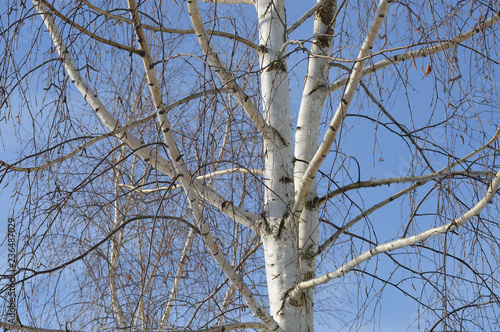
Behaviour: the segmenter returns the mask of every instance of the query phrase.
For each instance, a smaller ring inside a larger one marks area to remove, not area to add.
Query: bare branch
[[[299,216],[304,206],[309,188],[319,168],[326,157],[330,148],[332,145],[342,124],[359,82],[362,76],[362,72],[365,62],[363,59],[355,64],[349,76],[349,82],[341,98],[341,101],[320,146],[316,152],[302,178],[299,187],[295,196],[295,202],[292,210],[294,216]],[[359,52],[358,59],[362,59],[368,55],[371,49],[389,7],[389,0],[381,0],[378,7],[366,38]]]
[[[122,127],[107,109],[98,96],[88,85],[82,77],[76,67],[55,24],[53,19],[45,6],[37,0],[32,1],[40,13],[46,25],[56,47],[60,55],[65,68],[72,82],[77,88],[99,117],[105,126],[112,131],[116,130]],[[250,228],[254,227],[254,222],[261,217],[242,209],[234,207],[230,202],[212,189],[196,181],[193,184],[197,191],[206,199],[230,217]],[[175,172],[170,162],[152,150],[127,131],[123,131],[115,134],[116,137],[123,141],[142,158],[146,162],[173,178],[175,177]]]
[[[286,30],[286,34],[287,36],[290,34],[304,22],[314,14],[326,1],[327,0],[322,0],[318,2],[312,7],[300,18]]]
[[[219,286],[214,289],[206,298],[201,301],[200,302],[195,309],[191,318],[186,325],[185,329],[186,328],[191,325],[201,307],[216,294],[221,290],[223,286],[227,284],[230,280],[229,278],[226,278],[223,282],[219,284]],[[252,248],[246,252],[244,256],[240,261],[235,267],[235,270],[240,271],[243,266],[246,260],[252,255],[261,247],[262,243],[262,241],[260,241]]]
[[[235,90],[234,96],[242,106],[245,111],[258,130],[264,135],[270,137],[278,132],[276,130],[268,125],[262,115],[242,88],[237,84],[236,79],[232,73],[225,68],[211,44],[209,36],[204,26],[199,10],[197,1],[188,1],[188,7],[191,17],[192,23],[202,49],[212,67],[224,84],[230,88]]]
[[[147,215],[143,215],[141,216],[136,216],[121,222],[116,226],[101,240],[92,246],[81,254],[65,262],[54,267],[49,269],[36,271],[28,269],[21,269],[16,273],[19,274],[24,271],[31,271],[32,274],[22,279],[17,281],[17,283],[22,283],[29,280],[38,275],[47,274],[52,273],[65,268],[83,259],[102,245],[110,240],[110,238],[129,224],[134,221],[147,219],[168,220],[173,220],[178,221],[184,224],[192,229],[199,234],[199,230],[185,219],[173,216],[163,216],[157,215],[153,216]],[[5,277],[4,275],[0,275],[1,277]]]
[[[216,331],[220,330],[313,331],[324,328],[324,307],[341,306],[346,315],[329,315],[326,324],[336,330],[348,320],[351,327],[372,324],[387,329],[387,311],[400,304],[420,315],[409,326],[470,330],[496,325],[499,307],[482,305],[496,299],[500,282],[496,248],[500,246],[499,210],[500,173],[498,111],[500,12],[490,1],[462,1],[455,6],[435,0],[423,2],[316,0],[289,16],[287,0],[248,0],[128,1],[124,2],[32,0],[33,5],[12,1],[0,11],[0,43],[6,47],[0,59],[0,137],[0,196],[11,202],[7,227],[8,265],[0,291],[12,317],[18,313],[27,316],[4,322],[65,330]],[[324,288],[333,279],[341,283],[348,273],[357,277],[345,287]],[[410,68],[414,59],[423,63],[423,77]],[[392,287],[398,291],[394,302],[384,290]],[[401,79],[381,74],[384,67]],[[350,303],[338,303],[346,292]],[[372,85],[363,83],[372,72]]]
[[[363,81],[360,80],[360,84],[363,89],[368,96],[379,108],[384,114],[387,117],[406,135],[415,147],[420,154],[430,170],[434,172],[434,170],[431,164],[428,160],[421,147],[417,143],[414,137],[392,116],[385,108],[375,97],[370,91]]]
[[[481,23],[481,22],[475,27],[451,40],[443,42],[437,45],[431,47],[423,48],[419,50],[411,51],[389,56],[385,59],[365,68],[362,73],[362,77],[366,76],[389,66],[408,60],[424,57],[441,52],[460,44],[460,43],[473,37],[484,30],[489,28],[500,20],[500,10],[495,15]],[[326,92],[328,94],[333,92],[346,85],[349,81],[349,76],[331,83]]]
[[[204,175],[198,176],[194,179],[201,180],[212,179],[222,175],[237,173],[248,174],[259,175],[263,175],[263,170],[257,169],[247,169],[238,167],[236,168],[221,170],[210,173]],[[149,193],[159,191],[171,190],[180,188],[180,186],[166,187],[161,187],[153,189],[139,189],[138,187],[127,184],[120,184],[120,186],[126,187],[135,191],[143,193]]]
[[[86,148],[103,139],[113,136],[119,137],[118,134],[154,119],[157,113],[153,113],[143,118],[116,129],[110,132],[91,139],[91,140],[85,143],[66,155],[47,162],[39,166],[23,167],[14,166],[21,161],[19,161],[13,164],[9,164],[1,160],[0,161],[0,165],[9,170],[21,172],[32,172],[39,171],[53,165],[64,161],[72,157]],[[168,111],[178,106],[193,100],[204,96],[208,94],[225,93],[229,93],[233,90],[227,89],[221,89],[219,90],[209,90],[196,93],[181,99],[166,106],[164,110]],[[39,152],[43,153],[54,148],[52,148]]]
[[[200,329],[196,330],[192,329],[167,330],[165,331],[168,332],[219,332],[236,330],[245,329],[261,329],[265,328],[265,324],[258,322],[243,322],[239,323],[235,323],[204,329]]]
[[[363,188],[370,188],[387,185],[396,184],[407,183],[411,182],[420,184],[419,187],[432,180],[438,180],[449,176],[450,178],[462,176],[473,177],[488,177],[493,175],[493,173],[484,171],[449,171],[447,174],[445,170],[449,170],[449,167],[434,173],[424,175],[407,177],[399,177],[356,182],[344,186],[328,193],[328,195],[321,197],[318,204],[321,205],[325,204],[329,199],[345,193],[352,190]]]
[[[222,37],[230,39],[235,40],[259,52],[259,47],[254,43],[248,40],[237,35],[221,31],[207,30],[207,33],[214,36]],[[159,27],[153,26],[147,24],[143,24],[143,28],[151,31],[167,33],[178,34],[195,34],[195,29],[175,29],[163,27]],[[104,16],[120,21],[127,22],[125,23],[133,24],[132,20],[121,16],[110,13],[92,4],[86,0],[76,0],[86,5],[90,8]]]
[[[431,174],[411,177],[401,177],[359,182],[353,183],[338,189],[330,193],[326,196],[320,199],[320,204],[324,204],[328,200],[338,195],[354,189],[374,187],[399,183],[413,182],[412,185],[389,197],[374,205],[349,221],[339,229],[318,248],[317,255],[324,251],[329,246],[343,233],[359,221],[365,218],[370,214],[400,197],[422,186],[432,180],[438,180],[446,177],[465,176],[479,176],[484,177],[493,176],[491,172],[457,171],[451,171],[451,169],[463,163],[467,160],[489,147],[497,140],[500,133],[500,126],[493,138],[480,148],[468,154],[468,155],[445,167],[439,171]]]
[[[496,300],[497,301],[490,301],[479,303],[473,303],[457,308],[450,312],[445,315],[438,320],[436,322],[429,330],[429,332],[433,332],[438,325],[439,327],[439,323],[440,323],[448,317],[452,315],[457,312],[464,310],[468,308],[475,308],[492,304],[498,304],[500,301]]]
[[[98,36],[94,33],[89,31],[68,18],[61,13],[51,5],[48,1],[44,0],[40,0],[43,4],[49,8],[51,12],[64,21],[73,27],[82,32],[91,38],[108,45],[130,52],[141,55],[140,50],[133,48],[127,46]]]
[[[500,185],[500,171],[498,171],[487,192],[484,196],[474,207],[458,218],[447,224],[433,228],[406,238],[402,238],[374,247],[358,256],[345,264],[337,270],[313,279],[299,283],[290,294],[291,299],[297,298],[300,294],[302,290],[320,285],[326,283],[331,280],[341,277],[362,263],[379,254],[414,245],[435,236],[448,233],[454,231],[474,217],[479,216],[481,211],[491,202]]]
[[[108,271],[109,286],[111,302],[111,305],[119,330],[123,331],[127,330],[128,323],[122,306],[119,300],[119,291],[117,283],[118,270],[118,266],[123,245],[123,232],[114,232],[110,239],[110,249]],[[123,163],[119,163],[116,167],[113,181],[115,201],[114,208],[113,229],[119,227],[121,220],[119,203],[120,205],[119,192],[120,189],[118,185],[122,178],[121,168]],[[121,146],[118,160],[122,160],[125,155],[125,146]]]
[[[169,319],[171,312],[176,302],[177,297],[182,279],[183,274],[185,269],[189,251],[190,251],[194,238],[196,234],[192,228],[187,237],[179,262],[172,289],[163,314],[161,320],[158,331],[164,331]]]
[[[325,204],[328,200],[342,193],[355,189],[373,187],[398,183],[417,182],[421,182],[422,185],[431,180],[436,180],[448,176],[458,176],[462,175],[467,176],[484,176],[492,174],[488,172],[460,171],[449,171],[452,169],[468,160],[486,149],[491,147],[493,143],[497,140],[500,135],[500,127],[498,127],[496,132],[488,142],[478,149],[473,151],[462,158],[450,164],[439,171],[431,174],[411,177],[400,177],[356,182],[342,187],[329,193],[325,196],[319,199],[319,204],[321,205]]]

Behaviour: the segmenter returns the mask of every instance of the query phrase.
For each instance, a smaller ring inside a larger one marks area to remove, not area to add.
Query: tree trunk
[[[325,98],[325,92],[328,82],[329,60],[323,57],[310,57],[302,96],[297,125],[295,144],[295,160],[294,177],[295,187],[298,188],[306,170],[318,146],[319,126]],[[300,261],[301,281],[312,279],[315,275],[319,237],[319,208],[317,202],[317,193],[316,178],[308,190],[308,197],[303,211],[298,219],[299,229],[299,236],[298,240]],[[316,37],[311,48],[312,55],[331,56],[332,52],[334,17],[337,7],[336,0],[328,0],[319,10],[314,19],[314,34]],[[308,325],[313,327],[313,317],[314,313],[313,306],[314,301],[313,290],[309,289],[303,292],[303,298],[304,304],[307,308],[306,313]]]
[[[260,54],[262,101],[265,120],[275,131],[274,135],[263,135],[264,160],[265,164],[265,205],[264,209],[265,221],[261,226],[261,235],[263,240],[271,314],[283,331],[306,331],[310,330],[305,318],[305,308],[298,303],[292,304],[285,300],[287,292],[300,280],[297,235],[298,230],[294,221],[290,216],[290,209],[293,204],[294,191],[293,186],[293,132],[291,116],[288,73],[286,61],[281,58],[281,51],[285,41],[286,23],[284,1],[270,1],[266,0],[257,2],[257,13],[259,21],[259,43],[262,50]]]

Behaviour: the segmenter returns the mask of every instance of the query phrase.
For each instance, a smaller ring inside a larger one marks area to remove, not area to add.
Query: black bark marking
[[[279,182],[286,184],[287,183],[292,183],[293,181],[290,177],[284,176],[282,176],[279,180]]]
[[[272,71],[275,70],[279,72],[286,72],[286,69],[284,64],[280,61],[274,61],[269,65],[268,70],[268,71]]]

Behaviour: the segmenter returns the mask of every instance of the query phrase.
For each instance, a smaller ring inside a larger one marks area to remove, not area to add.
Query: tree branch
[[[126,331],[129,325],[122,306],[119,299],[119,288],[117,284],[118,269],[119,261],[123,246],[123,232],[114,232],[109,241],[110,250],[109,254],[108,275],[110,298],[110,302],[116,322],[120,331]],[[113,229],[117,228],[120,224],[122,218],[120,218],[120,195],[119,193],[120,189],[117,183],[121,182],[122,175],[121,171],[122,163],[117,163],[116,169],[113,175],[113,183],[115,204],[113,204],[114,215],[113,222]],[[118,160],[123,160],[126,151],[125,146],[122,145],[119,152]]]
[[[207,30],[207,33],[214,36],[222,37],[230,39],[235,40],[259,52],[259,47],[254,43],[237,35],[221,31]],[[125,22],[131,24],[133,24],[132,20],[118,15],[112,14],[100,8],[95,6],[86,0],[77,0],[102,15],[116,20]],[[184,34],[195,34],[195,29],[175,29],[163,27],[159,27],[143,24],[143,28],[151,31],[167,33]]]
[[[360,84],[369,98],[371,99],[384,114],[388,118],[404,133],[413,144],[424,160],[430,170],[434,172],[435,171],[422,150],[414,138],[407,129],[396,120],[374,96],[367,87],[361,79]]]
[[[187,329],[165,330],[168,332],[219,332],[236,330],[245,329],[256,329],[260,330],[264,328],[264,324],[260,322],[240,322],[204,329],[192,330],[194,329]],[[67,329],[62,330],[58,329],[53,329],[39,328],[30,326],[10,324],[5,322],[0,322],[0,328],[7,330],[17,331],[38,332],[61,332],[70,331]],[[76,331],[70,330],[76,332],[82,332],[80,331]]]
[[[9,164],[1,160],[0,161],[0,165],[5,167],[6,169],[14,171],[27,172],[39,171],[59,162],[65,161],[83,150],[87,147],[105,138],[113,136],[118,136],[117,134],[149,121],[156,117],[156,113],[152,113],[144,118],[133,122],[107,133],[91,139],[90,141],[83,144],[71,152],[64,156],[47,162],[39,166],[23,167],[14,166],[21,161],[19,161],[13,164]],[[204,96],[208,94],[225,93],[232,93],[231,89],[224,88],[220,89],[216,89],[208,90],[196,93],[179,100],[170,104],[165,107],[165,110],[168,111],[180,105],[190,101]],[[41,153],[46,152],[56,147],[53,147],[40,152]]]
[[[259,169],[247,169],[238,167],[236,168],[221,170],[195,177],[197,178],[194,179],[199,180],[212,179],[218,177],[216,176],[236,173],[248,174],[259,175],[263,175],[263,170]],[[119,185],[142,193],[149,193],[159,191],[171,190],[181,188],[178,185],[166,187],[161,187],[153,189],[139,189],[138,187],[126,184],[121,184]]]
[[[174,278],[174,282],[163,314],[158,329],[160,332],[164,331],[167,324],[172,310],[175,305],[181,282],[189,252],[191,248],[194,238],[196,234],[194,230],[195,229],[191,229],[186,240],[179,262],[176,274]]]
[[[73,27],[82,32],[91,38],[108,45],[130,52],[140,55],[140,50],[106,39],[102,37],[100,37],[84,28],[68,18],[52,6],[48,1],[44,0],[39,0],[46,6],[50,9],[51,12],[68,24]]]
[[[456,171],[450,172],[451,169],[463,163],[475,155],[492,146],[492,143],[496,141],[500,135],[500,126],[491,139],[485,144],[478,149],[473,151],[467,155],[445,167],[439,171],[431,174],[411,177],[400,177],[376,180],[362,181],[349,184],[331,192],[319,199],[319,204],[322,205],[332,198],[347,191],[355,189],[373,187],[398,183],[417,182],[427,182],[434,179],[437,180],[445,176],[465,175],[482,176],[487,174],[483,172],[463,171]]]
[[[210,295],[209,295],[199,303],[198,304],[194,310],[191,318],[185,326],[184,328],[187,329],[188,325],[189,327],[193,321],[196,317],[198,312],[203,305],[216,294],[220,291],[225,284],[231,280],[227,276],[226,279],[222,282],[214,289]],[[254,253],[259,249],[262,244],[262,241],[260,241],[252,248],[246,252],[244,256],[240,261],[235,267],[235,270],[240,270],[247,259]],[[256,237],[258,237],[257,234]]]
[[[491,27],[494,24],[500,20],[500,10],[496,14],[482,23],[468,31],[450,40],[431,47],[423,48],[419,50],[406,52],[390,56],[385,59],[365,68],[362,73],[362,77],[366,76],[389,66],[411,59],[425,57],[448,49],[466,40],[471,38],[486,29]],[[328,89],[326,90],[326,94],[329,94],[346,85],[349,81],[349,76],[341,79],[329,85]]]
[[[84,258],[103,244],[108,241],[111,237],[130,223],[137,220],[148,219],[166,219],[175,220],[183,223],[192,229],[199,234],[199,230],[185,219],[173,216],[156,216],[145,215],[133,217],[121,223],[112,230],[101,240],[87,250],[83,253],[59,265],[52,268],[40,271],[31,270],[31,269],[22,268],[17,271],[16,275],[24,271],[31,271],[33,274],[22,279],[17,281],[16,283],[22,283],[33,278],[38,275],[46,274],[55,272],[68,266]],[[0,277],[8,277],[5,275],[0,275]]]
[[[472,303],[455,309],[450,312],[448,312],[442,317],[438,320],[436,322],[428,331],[433,332],[438,325],[444,320],[448,317],[462,310],[464,310],[470,308],[477,308],[481,306],[484,306],[492,304],[497,304],[499,303],[498,299],[497,301],[489,301],[481,303]]]
[[[305,204],[307,198],[307,194],[313,180],[322,163],[325,159],[340,129],[350,104],[353,98],[362,75],[362,71],[366,60],[361,60],[355,64],[349,76],[349,81],[345,90],[341,98],[341,101],[320,146],[317,150],[301,180],[295,198],[295,203],[292,210],[294,216],[299,216]],[[365,58],[370,52],[373,44],[389,7],[389,0],[381,0],[378,7],[364,42],[357,58],[360,59]]]
[[[401,177],[353,183],[338,189],[324,197],[320,199],[320,205],[324,204],[327,200],[347,191],[355,189],[373,187],[398,183],[415,182],[412,185],[372,206],[348,222],[339,229],[319,247],[316,255],[318,255],[334,242],[340,235],[359,221],[366,217],[370,214],[405,194],[423,185],[432,180],[438,180],[445,177],[462,176],[487,176],[493,174],[489,172],[459,171],[449,171],[454,167],[464,162],[485,149],[491,146],[492,143],[497,140],[500,133],[500,126],[493,138],[480,148],[468,154],[468,155],[445,167],[439,171],[431,174],[412,177]]]
[[[265,328],[264,324],[260,322],[242,322],[238,323],[234,323],[205,329],[200,329],[196,330],[190,329],[167,330],[165,332],[220,332],[236,330],[245,329],[254,329],[261,330]]]
[[[329,282],[331,280],[341,277],[362,263],[379,254],[388,252],[405,247],[411,246],[441,234],[445,234],[453,231],[457,229],[475,216],[479,216],[481,211],[491,202],[500,185],[500,169],[497,173],[484,197],[471,209],[464,214],[447,224],[441,226],[435,227],[407,238],[402,238],[376,246],[358,256],[345,264],[335,271],[326,274],[317,278],[302,282],[297,285],[290,294],[290,300],[298,298],[303,290],[309,288]]]
[[[242,88],[237,84],[236,79],[232,73],[225,68],[211,44],[210,39],[204,25],[200,14],[197,0],[188,1],[188,11],[189,11],[192,23],[202,50],[211,66],[224,84],[230,88],[235,90],[234,96],[242,106],[248,116],[262,135],[271,137],[276,133],[280,138],[281,136],[275,129],[269,126],[259,111]]]
[[[291,33],[316,12],[319,8],[325,4],[326,0],[322,0],[318,2],[312,7],[300,18],[286,30],[286,36],[287,36]]]
[[[55,23],[47,8],[37,0],[33,0],[34,5],[40,13],[49,32],[67,73],[72,82],[96,113],[107,128],[112,131],[122,127],[120,123],[116,120],[101,101],[98,96],[81,76],[75,65]],[[255,222],[260,219],[260,216],[235,206],[228,200],[212,189],[206,186],[196,179],[193,183],[194,188],[200,193],[202,197],[218,208],[222,212],[231,218],[254,230],[255,230]],[[163,157],[153,151],[129,132],[123,131],[114,135],[124,142],[140,157],[146,162],[172,178],[176,177],[171,163]]]

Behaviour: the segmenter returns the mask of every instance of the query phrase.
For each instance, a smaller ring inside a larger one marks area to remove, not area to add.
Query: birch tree
[[[15,281],[17,296],[15,321],[2,319],[0,327],[16,330],[218,331],[231,330],[293,331],[385,329],[381,318],[400,298],[412,303],[417,313],[404,328],[415,330],[498,330],[499,231],[496,193],[500,182],[498,155],[498,25],[500,11],[498,1],[320,0],[314,4],[288,0],[68,1],[3,1],[1,12],[1,112],[3,145],[18,140],[19,154],[0,158],[0,183],[15,185],[11,209],[18,237]],[[14,280],[5,273],[2,280]]]

